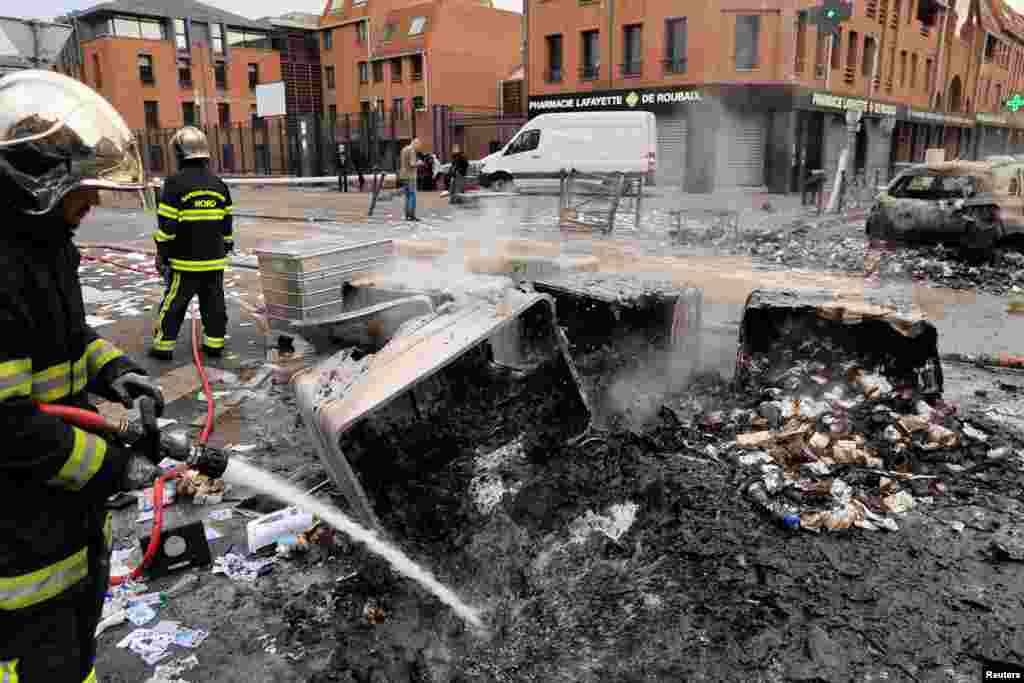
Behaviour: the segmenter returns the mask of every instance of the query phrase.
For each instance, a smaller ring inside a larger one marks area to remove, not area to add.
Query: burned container
[[[943,389],[943,376],[937,345],[937,330],[918,310],[908,307],[903,310],[871,299],[845,299],[825,291],[756,290],[748,296],[741,324],[734,381],[740,391],[754,391],[788,382],[793,390],[815,380],[814,374],[818,368],[817,381],[822,382],[829,377],[856,368],[884,376],[893,387],[910,390],[926,398],[939,398]]]
[[[279,328],[295,322],[302,323],[336,317],[344,312],[343,285],[389,263],[395,253],[394,243],[389,239],[355,244],[331,238],[307,240],[296,240],[275,245],[272,249],[257,250],[262,287],[268,315],[273,327]]]
[[[470,482],[459,460],[475,449],[501,447],[530,429],[526,450],[540,456],[557,443],[579,436],[590,427],[590,408],[580,384],[550,297],[510,290],[501,303],[477,300],[408,321],[381,351],[356,361],[345,355],[298,374],[293,380],[297,401],[321,459],[342,491],[354,514],[370,525],[383,530],[381,519],[421,518],[445,509],[445,501],[466,499]],[[444,475],[446,490],[435,482]]]

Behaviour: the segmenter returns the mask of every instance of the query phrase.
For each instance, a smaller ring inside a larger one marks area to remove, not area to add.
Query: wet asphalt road
[[[300,220],[288,222],[247,218],[244,203],[237,206],[236,230],[241,239],[267,232],[267,239],[257,239],[260,245],[283,238],[294,239],[329,234],[358,241],[367,239],[448,240],[453,246],[465,241],[519,237],[562,242],[563,254],[590,254],[598,238],[565,240],[557,228],[557,197],[533,194],[521,197],[483,200],[477,207],[457,209],[447,207],[421,212],[422,221],[418,224],[401,223],[394,218],[398,203],[382,203],[372,222],[346,223]],[[944,297],[950,290],[932,289],[930,294],[947,300],[939,308],[931,307],[939,333],[940,353],[970,354],[1024,353],[1024,316],[1008,316],[1006,299],[978,292],[960,292],[954,297]],[[82,241],[147,243],[156,217],[139,211],[97,208],[84,222],[76,237]],[[671,243],[666,232],[670,226],[664,199],[645,200],[642,228],[633,230],[630,215],[625,218],[625,227],[616,229],[615,238],[618,243],[627,242],[642,253],[655,256],[695,254]],[[708,326],[722,333],[713,343],[722,346],[722,357],[730,357],[730,332],[739,322],[743,310],[740,304],[705,304],[704,319]],[[907,281],[890,280],[877,292],[883,297],[905,302],[919,297]],[[304,198],[313,199],[322,192],[292,192],[287,195],[300,206]],[[850,224],[849,230],[863,235],[862,224]],[[317,209],[317,213],[328,219],[331,212]]]

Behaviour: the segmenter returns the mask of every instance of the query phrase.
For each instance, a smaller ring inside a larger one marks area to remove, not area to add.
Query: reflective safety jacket
[[[158,208],[158,228],[154,235],[160,257],[165,261],[169,260],[171,268],[176,271],[195,272],[223,270],[226,264],[227,246],[232,243],[232,204],[228,186],[210,171],[206,163],[186,162],[181,171],[165,180]]]
[[[46,243],[36,244],[12,234],[18,224],[0,238],[0,396],[0,432],[5,442],[0,450],[0,481],[4,486],[0,530],[0,653],[18,638],[19,610],[45,609],[42,604],[87,576],[91,555],[109,551],[109,520],[104,511],[105,499],[116,490],[126,463],[126,453],[119,447],[40,411],[36,403],[58,403],[89,409],[86,390],[115,401],[109,385],[126,371],[144,372],[87,325],[78,275],[80,256],[69,235],[54,235],[37,219],[31,223],[35,233],[51,237]]]

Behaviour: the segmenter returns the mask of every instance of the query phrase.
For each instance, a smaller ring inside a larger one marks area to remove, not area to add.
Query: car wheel
[[[514,190],[514,183],[511,177],[506,175],[502,175],[495,178],[491,184],[492,188],[495,192],[510,192]]]

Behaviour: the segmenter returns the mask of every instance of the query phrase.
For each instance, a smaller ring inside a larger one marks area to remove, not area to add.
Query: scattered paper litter
[[[207,540],[210,541],[216,540],[222,537],[224,535],[213,527],[205,527],[205,535]]]
[[[210,512],[208,516],[210,520],[218,521],[222,521],[227,520],[232,518],[233,512],[233,508],[225,508],[227,509],[218,510]]]
[[[174,635],[158,632],[150,629],[140,628],[130,633],[117,644],[117,648],[127,648],[141,657],[147,664],[152,665],[170,655],[168,649],[174,642]]]
[[[225,449],[233,452],[246,453],[250,452],[258,448],[258,444],[234,444],[229,446]]]
[[[177,621],[161,620],[152,629],[157,632],[175,634],[178,630],[180,623]]]
[[[177,424],[177,419],[161,418],[157,418],[157,424],[158,428],[162,429],[171,424]]]
[[[260,576],[270,571],[274,562],[274,558],[249,560],[242,556],[234,553],[229,553],[216,559],[212,570],[213,574],[222,574],[234,580],[250,582],[254,581]]]
[[[145,683],[189,683],[180,677],[182,674],[198,666],[199,662],[197,657],[193,654],[188,657],[158,665],[151,677]]]
[[[82,286],[82,292],[83,302],[88,305],[93,304],[101,305],[118,301],[124,298],[124,293],[119,290],[102,290],[88,286]]]
[[[134,624],[138,626],[142,626],[150,622],[156,617],[156,613],[149,605],[142,603],[136,603],[127,609],[127,618]]]
[[[179,628],[175,634],[174,641],[176,645],[193,649],[199,646],[210,635],[206,631],[199,629]]]
[[[111,319],[105,318],[89,315],[87,315],[86,318],[87,325],[94,328],[109,324],[116,322],[115,320]]]
[[[155,512],[154,508],[149,510],[141,513],[135,522],[140,523],[153,520],[155,516]]]

